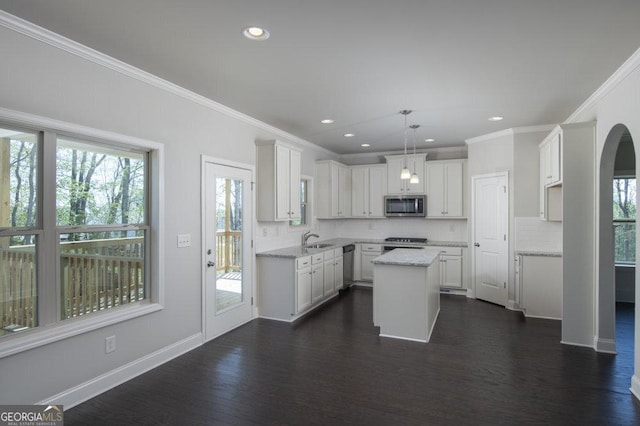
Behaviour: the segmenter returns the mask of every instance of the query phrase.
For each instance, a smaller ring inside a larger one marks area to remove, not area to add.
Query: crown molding
[[[550,132],[556,125],[539,125],[537,126],[526,126],[506,129],[488,134],[483,135],[472,138],[465,140],[465,144],[469,145],[477,143],[484,142],[502,137],[512,136],[518,134],[522,134],[540,132]]]
[[[501,137],[512,136],[514,135],[514,130],[510,128],[511,129],[507,129],[479,136],[465,140],[466,145],[471,145],[477,143],[483,142],[499,138]]]
[[[334,152],[256,119],[189,90],[93,49],[4,11],[0,9],[0,26],[29,37],[86,60],[147,84],[164,91],[188,100],[215,111],[270,133],[280,138],[302,145],[327,154],[336,155]]]
[[[607,95],[625,79],[640,67],[640,47],[631,56],[581,105],[565,120],[563,124],[580,122],[594,119],[593,118],[584,116],[591,110]]]

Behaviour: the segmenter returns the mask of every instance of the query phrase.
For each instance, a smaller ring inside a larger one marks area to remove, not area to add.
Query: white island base
[[[373,308],[374,325],[381,327],[379,336],[428,343],[440,310],[439,265],[439,251],[426,249],[396,249],[392,251],[374,259]]]

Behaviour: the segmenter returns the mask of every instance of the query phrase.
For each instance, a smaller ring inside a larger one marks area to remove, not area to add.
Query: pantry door
[[[203,249],[204,273],[204,304],[203,309],[205,342],[253,319],[253,297],[252,293],[253,271],[252,227],[253,219],[252,170],[213,162],[204,161],[204,221]]]
[[[494,303],[502,306],[506,306],[508,294],[507,286],[508,280],[508,183],[508,176],[506,172],[497,174],[477,176],[472,177],[472,208],[473,216],[472,220],[473,248],[473,279],[476,298]]]

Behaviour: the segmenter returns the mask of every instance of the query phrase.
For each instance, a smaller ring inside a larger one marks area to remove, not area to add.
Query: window
[[[87,330],[78,326],[79,317],[91,322],[89,330],[116,321],[115,317],[96,317],[95,313],[109,311],[123,320],[161,308],[144,302],[161,302],[161,288],[158,275],[149,270],[150,254],[159,254],[158,244],[151,245],[151,236],[159,234],[158,219],[150,213],[153,200],[156,212],[160,204],[157,185],[150,185],[150,177],[159,180],[160,152],[154,144],[132,139],[131,145],[124,145],[128,138],[111,142],[94,140],[92,135],[73,137],[49,131],[26,130],[0,124],[0,356],[37,346],[42,336],[28,333],[29,345],[8,344],[16,340],[6,338],[28,331],[38,332],[40,324],[54,325],[39,333],[54,334],[72,319],[76,319],[71,326],[75,334]],[[62,330],[59,335],[69,335],[68,331]],[[153,186],[155,196],[149,192]]]
[[[310,217],[310,207],[308,202],[309,196],[310,179],[304,178],[300,180],[300,204],[301,218],[299,219],[292,220],[289,222],[291,227],[305,227],[309,226],[311,222]]]
[[[613,217],[615,249],[615,260],[616,264],[635,264],[636,240],[636,179],[632,177],[615,177],[613,181]]]
[[[145,197],[146,153],[111,148],[66,138],[58,138],[56,157],[56,220],[59,239],[59,258],[62,301],[62,320],[145,299],[145,240],[148,229],[145,217],[146,207]]]

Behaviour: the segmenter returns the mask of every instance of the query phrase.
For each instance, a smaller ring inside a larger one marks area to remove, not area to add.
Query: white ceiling
[[[371,143],[367,151],[398,150],[403,143],[403,118],[397,111],[412,108],[408,124],[421,124],[417,132],[418,148],[463,145],[465,139],[507,128],[563,122],[581,104],[640,46],[640,0],[285,0],[20,0],[0,0],[2,9],[293,134],[341,154],[365,152],[360,143]],[[242,37],[241,28],[252,25],[266,27],[271,33],[269,40],[255,43]],[[487,118],[498,114],[506,118],[500,122],[489,122]],[[322,118],[334,118],[334,125],[320,124]],[[436,143],[425,143],[424,138],[436,138]],[[342,136],[348,132],[357,135],[351,139]]]

